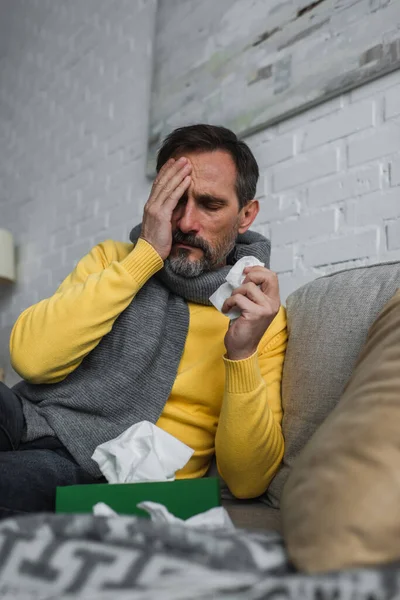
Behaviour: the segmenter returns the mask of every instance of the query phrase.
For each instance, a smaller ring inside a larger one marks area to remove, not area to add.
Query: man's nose
[[[183,233],[198,232],[200,228],[198,216],[198,210],[194,202],[189,201],[183,206],[178,222],[178,227]]]

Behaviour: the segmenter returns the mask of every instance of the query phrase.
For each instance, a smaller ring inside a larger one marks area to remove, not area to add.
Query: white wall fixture
[[[0,283],[5,282],[16,282],[15,256],[13,238],[12,233],[4,229],[0,229]]]

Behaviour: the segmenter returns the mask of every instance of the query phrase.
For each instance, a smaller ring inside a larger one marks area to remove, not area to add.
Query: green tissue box
[[[218,478],[210,478],[178,480],[171,482],[152,482],[116,484],[95,484],[58,487],[56,493],[56,513],[92,513],[94,505],[99,502],[103,502],[110,506],[113,510],[120,514],[148,517],[147,513],[137,508],[137,504],[143,501],[152,501],[162,504],[175,516],[185,520],[195,515],[220,505],[220,491]]]

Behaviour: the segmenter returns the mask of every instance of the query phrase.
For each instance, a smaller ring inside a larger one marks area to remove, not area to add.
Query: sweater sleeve
[[[239,498],[254,498],[264,493],[276,472],[283,457],[284,443],[281,427],[282,414],[281,397],[281,384],[284,358],[287,342],[286,315],[285,310],[282,306],[280,311],[268,329],[260,343],[257,353],[244,360],[232,361],[224,358],[226,376],[224,396],[216,436],[216,456],[218,469],[233,494]]]
[[[147,241],[139,239],[136,245],[118,243],[109,240],[94,247],[77,265],[73,272],[66,278],[53,296],[38,303],[25,310],[19,317],[12,330],[10,341],[10,350],[12,366],[21,377],[33,383],[55,383],[62,380],[79,366],[82,361],[111,329],[116,319],[129,304],[147,280],[163,266],[163,260]]]

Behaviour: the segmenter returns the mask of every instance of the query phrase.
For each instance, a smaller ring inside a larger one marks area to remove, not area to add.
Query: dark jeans
[[[18,515],[33,512],[54,511],[55,505],[55,494],[57,486],[99,482],[82,469],[57,438],[49,437],[43,438],[27,443],[21,443],[24,426],[24,418],[20,400],[10,389],[0,382],[0,518]]]

